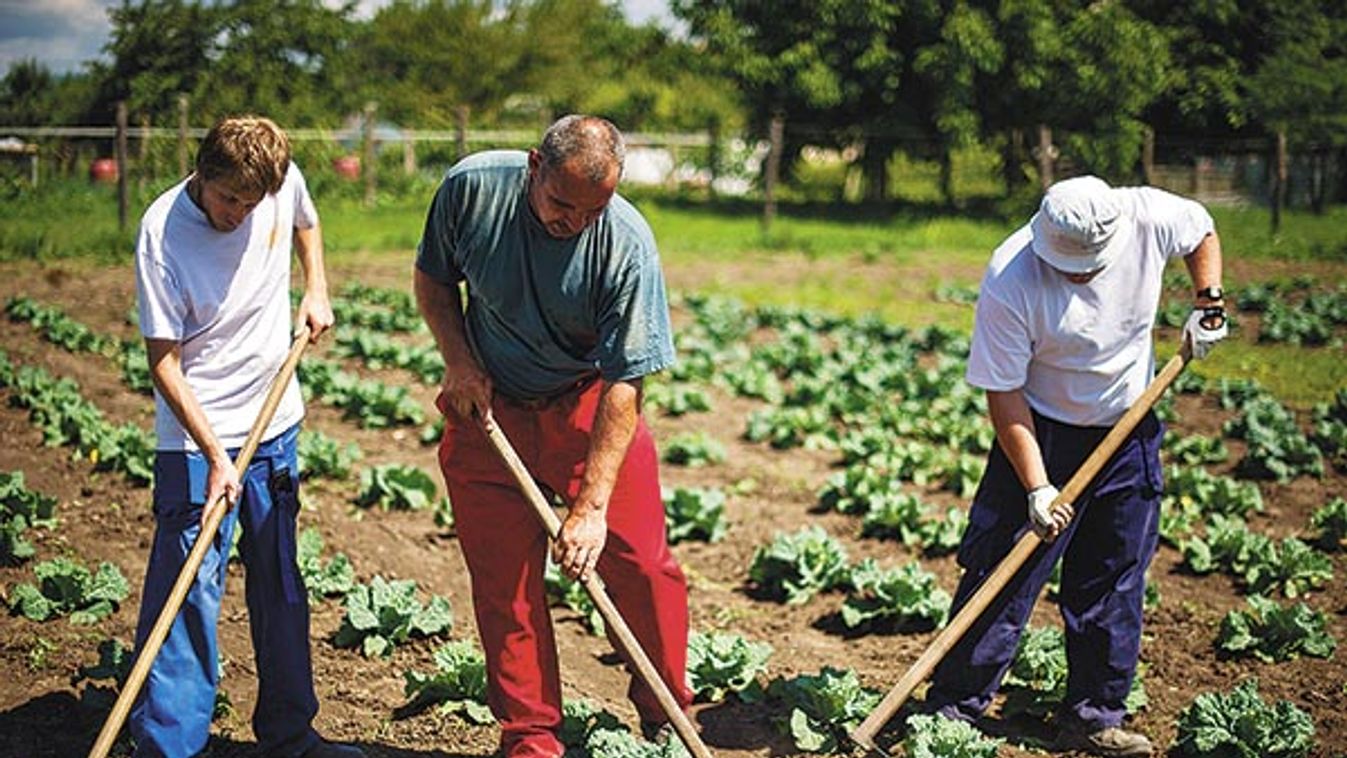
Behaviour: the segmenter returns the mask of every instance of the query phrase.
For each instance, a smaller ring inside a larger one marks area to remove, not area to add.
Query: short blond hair
[[[243,191],[273,194],[282,187],[291,159],[291,147],[286,133],[269,118],[251,115],[223,118],[209,130],[198,151],[196,162],[196,172],[201,179],[209,181],[222,180]]]

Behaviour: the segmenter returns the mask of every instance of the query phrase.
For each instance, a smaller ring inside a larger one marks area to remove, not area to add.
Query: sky
[[[7,71],[15,61],[33,58],[57,74],[79,70],[85,62],[99,57],[110,30],[106,9],[119,4],[121,0],[0,0],[0,72]],[[638,24],[652,20],[669,27],[673,22],[666,0],[621,0],[620,4],[631,21]],[[388,0],[360,0],[357,15],[367,18]],[[331,5],[337,4],[336,0],[324,0]]]

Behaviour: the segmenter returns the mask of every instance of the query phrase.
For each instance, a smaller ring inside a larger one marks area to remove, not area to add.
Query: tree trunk
[[[120,230],[125,230],[127,225],[128,207],[128,190],[127,186],[128,152],[127,140],[128,122],[127,106],[125,101],[119,101],[116,106],[115,157],[118,172],[117,185],[118,217]]]
[[[184,177],[189,173],[188,125],[189,121],[189,101],[187,95],[183,94],[178,96],[178,123],[177,146],[177,157],[180,177]]]
[[[403,150],[403,166],[404,174],[408,176],[412,176],[416,174],[418,168],[415,141],[408,135],[404,133]]]
[[[1002,172],[1006,196],[1012,196],[1024,182],[1023,164],[1026,158],[1024,132],[1017,128],[1013,128],[1008,131],[1002,153]]]
[[[889,191],[887,169],[888,160],[892,154],[892,146],[885,140],[878,138],[870,138],[865,142],[861,163],[864,190],[863,199],[870,203],[883,203],[889,199]]]
[[[769,136],[770,146],[766,161],[764,180],[764,203],[762,221],[763,234],[768,234],[777,212],[775,196],[775,191],[779,176],[781,156],[784,145],[784,114],[778,112],[772,116],[769,128]]]
[[[1323,215],[1325,208],[1326,185],[1325,174],[1326,155],[1324,150],[1316,148],[1311,154],[1310,198],[1312,211],[1316,215]]]
[[[460,160],[466,156],[468,150],[466,133],[467,133],[470,111],[470,106],[464,105],[460,105],[455,108],[455,159]]]
[[[1278,130],[1275,136],[1274,145],[1275,150],[1271,215],[1271,223],[1273,235],[1279,233],[1280,229],[1282,212],[1285,206],[1287,190],[1287,144],[1285,130]]]
[[[709,176],[708,189],[708,196],[713,199],[716,197],[715,183],[720,173],[723,149],[718,121],[712,120],[708,125],[708,143],[707,160]]]
[[[952,146],[947,143],[941,147],[940,168],[940,190],[945,206],[951,208],[955,207],[955,196],[953,178],[953,153]]]
[[[375,122],[377,114],[377,102],[368,102],[364,109],[362,164],[362,170],[364,174],[364,206],[371,207],[375,204],[377,186],[376,171],[377,154],[375,140]]]
[[[1141,161],[1142,179],[1144,184],[1148,186],[1154,186],[1155,182],[1154,161],[1155,133],[1151,127],[1145,126],[1143,134],[1143,141]]]

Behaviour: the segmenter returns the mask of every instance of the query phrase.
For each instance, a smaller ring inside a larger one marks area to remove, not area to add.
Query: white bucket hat
[[[1127,243],[1129,235],[1123,216],[1124,208],[1116,193],[1107,183],[1095,176],[1083,176],[1058,182],[1049,188],[1043,199],[1039,211],[1031,218],[1032,247],[1036,255],[1054,268],[1067,273],[1078,274],[1091,272],[1107,265]]]

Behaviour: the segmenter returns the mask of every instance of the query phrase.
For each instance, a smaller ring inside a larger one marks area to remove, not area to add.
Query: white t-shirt
[[[1154,374],[1152,332],[1167,260],[1192,253],[1215,226],[1210,216],[1199,203],[1153,188],[1116,188],[1128,227],[1117,232],[1131,234],[1131,243],[1089,283],[1074,284],[1035,255],[1031,247],[1032,232],[1026,224],[997,247],[981,285],[966,377],[970,384],[991,391],[1022,389],[1031,408],[1058,421],[1084,426],[1110,426],[1144,391]]]
[[[205,413],[213,431],[227,449],[241,447],[260,412],[270,384],[287,356],[291,340],[290,271],[294,229],[315,227],[319,219],[300,170],[292,162],[279,192],[265,197],[234,231],[217,232],[187,192],[185,180],[162,194],[143,215],[137,243],[136,270],[140,328],[144,337],[181,342],[181,364],[186,381]],[[156,419],[157,449],[167,451],[195,450],[198,446],[156,390]],[[298,383],[293,376],[263,439],[270,439],[300,421],[305,413]]]

